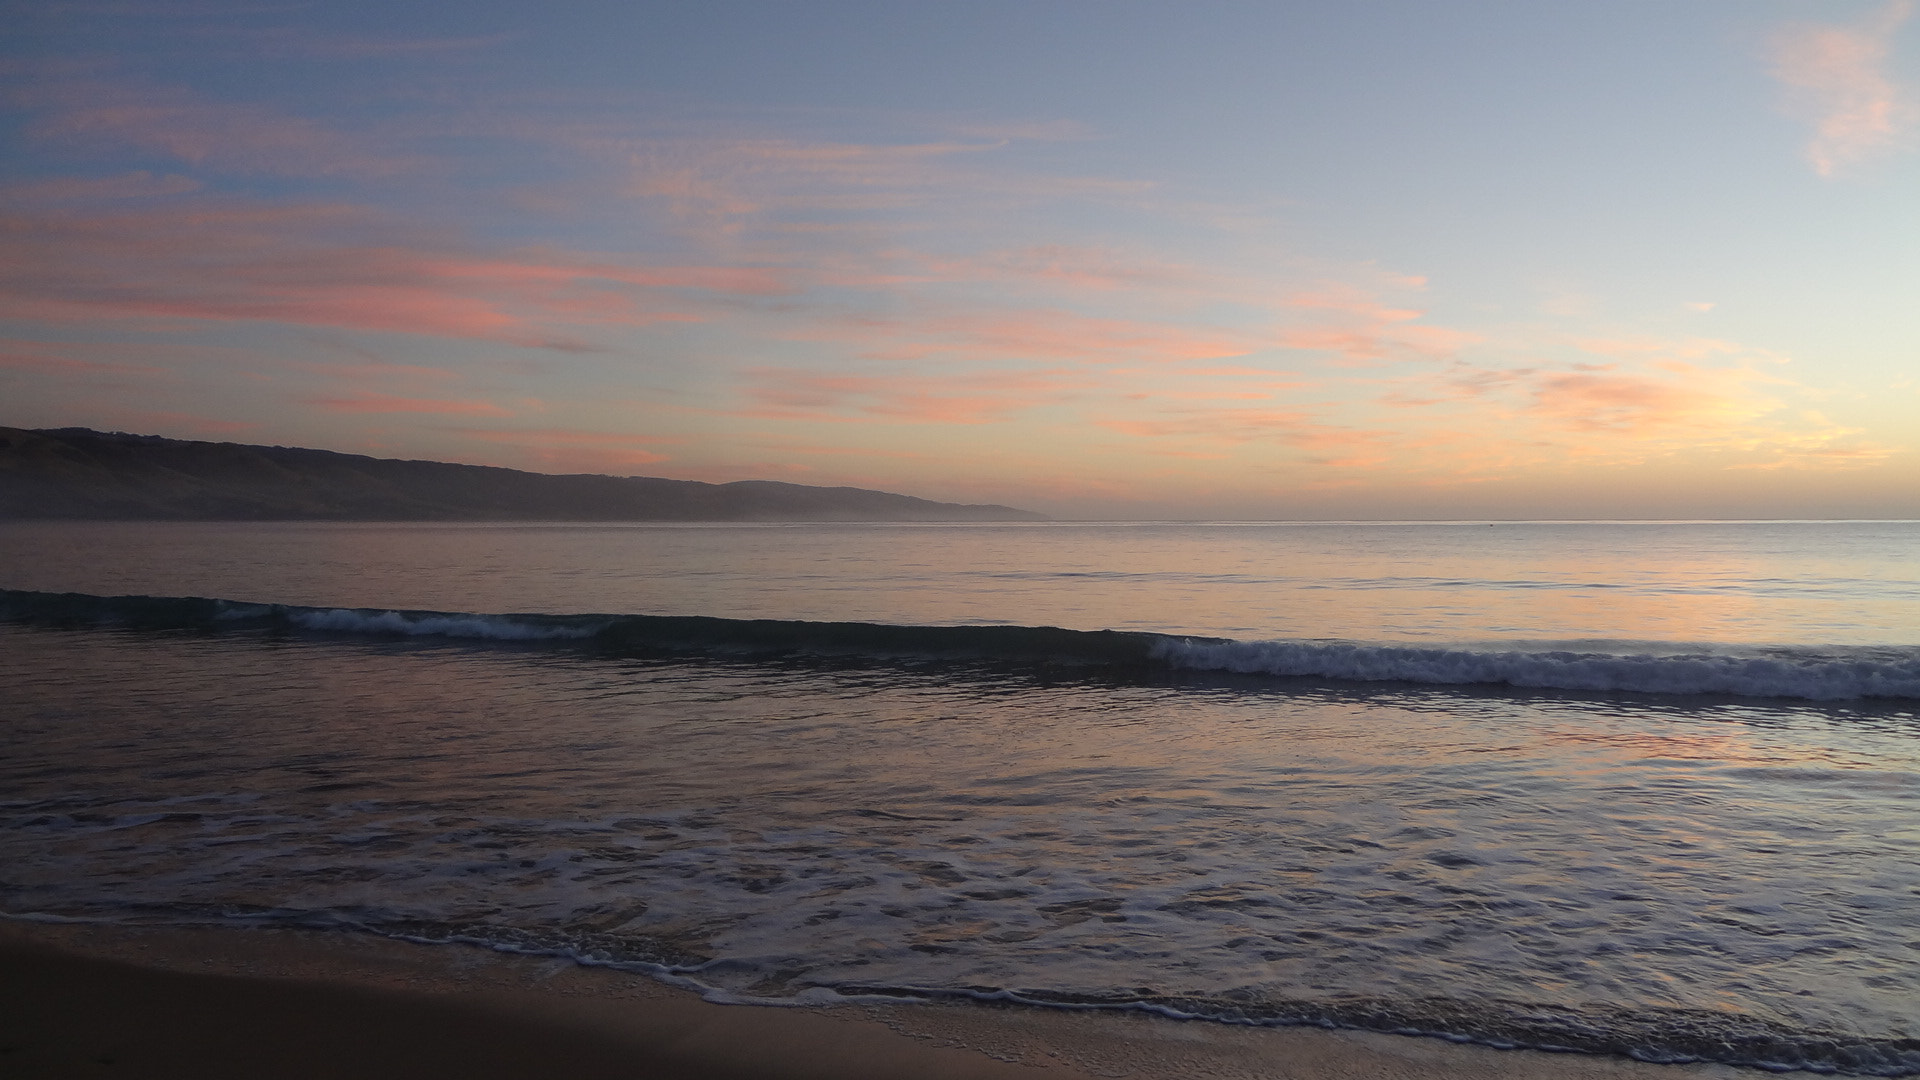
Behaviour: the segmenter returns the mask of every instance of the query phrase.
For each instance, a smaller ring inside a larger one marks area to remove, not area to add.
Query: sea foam
[[[259,604],[207,598],[120,597],[0,590],[0,619],[56,625],[115,625],[152,628],[261,629],[375,636],[438,637],[481,641],[579,643],[607,652],[632,655],[819,656],[874,660],[949,660],[1114,670],[1132,675],[1194,671],[1273,677],[1442,686],[1494,685],[1589,693],[1709,695],[1836,701],[1876,698],[1920,700],[1920,646],[1740,646],[1710,643],[1611,642],[1418,645],[1326,640],[1240,640],[1176,636],[1138,631],[1091,631],[1021,625],[920,625],[644,615],[493,614]]]
[[[556,622],[534,623],[511,617],[470,614],[428,614],[346,609],[288,611],[286,618],[293,624],[309,630],[349,633],[392,634],[507,641],[576,640],[592,637],[602,627],[596,623]]]

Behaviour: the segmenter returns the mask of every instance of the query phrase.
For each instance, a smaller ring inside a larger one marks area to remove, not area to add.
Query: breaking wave
[[[837,656],[882,660],[923,658],[1107,668],[1137,672],[1188,670],[1286,678],[1670,695],[1715,695],[1831,701],[1870,699],[1920,700],[1920,646],[1763,646],[1599,641],[1578,643],[1415,645],[1301,639],[1248,641],[1127,631],[1088,631],[1020,625],[912,625],[623,614],[492,614],[265,604],[196,597],[102,596],[0,589],[0,620],[48,625],[220,630],[245,628],[373,636],[415,636],[517,642],[568,642],[629,655]]]
[[[1438,648],[1318,641],[1200,641],[1170,639],[1155,646],[1152,654],[1176,667],[1279,676],[1454,685],[1487,684],[1580,691],[1779,697],[1829,701],[1868,698],[1920,698],[1920,649],[1895,647],[1809,648],[1641,648],[1622,643],[1612,648]]]

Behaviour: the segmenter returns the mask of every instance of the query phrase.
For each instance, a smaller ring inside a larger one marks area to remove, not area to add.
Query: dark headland
[[[1043,515],[999,505],[952,504],[860,488],[806,486],[773,481],[721,483],[583,474],[555,475],[445,462],[387,459],[302,448],[193,441],[74,428],[36,430],[0,427],[0,519],[510,521],[846,521],[961,522],[1046,520]]]

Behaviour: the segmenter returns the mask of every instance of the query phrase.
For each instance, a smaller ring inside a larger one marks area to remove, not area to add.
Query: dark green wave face
[[[1836,700],[1920,700],[1920,648],[1899,646],[1806,648],[1656,647],[1636,642],[1513,648],[1430,648],[1337,641],[1257,641],[1028,626],[941,626],[625,614],[492,614],[260,604],[195,597],[112,597],[0,589],[0,619],[48,625],[349,634],[550,643],[630,656],[830,657],[876,661],[920,659],[1064,667],[1124,675],[1166,677],[1178,672],[1213,672],[1245,677],[1616,693]]]
[[[1016,626],[895,626],[871,623],[728,619],[696,616],[491,614],[327,608],[252,603],[200,597],[105,596],[0,589],[0,619],[52,626],[121,626],[146,629],[249,630],[258,629],[520,641],[581,642],[605,650],[635,653],[689,653],[711,651],[757,655],[834,654],[880,658],[891,656],[960,657],[987,660],[1146,666],[1161,635]]]

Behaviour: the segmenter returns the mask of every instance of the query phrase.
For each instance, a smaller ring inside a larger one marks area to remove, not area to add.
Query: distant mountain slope
[[[34,430],[0,427],[0,519],[355,520],[799,521],[1044,521],[1041,515],[997,505],[960,505],[850,487],[826,488],[767,481],[714,484],[656,478],[541,474],[494,467],[377,458],[310,449],[192,441],[73,428]]]

